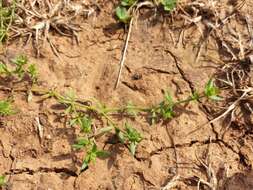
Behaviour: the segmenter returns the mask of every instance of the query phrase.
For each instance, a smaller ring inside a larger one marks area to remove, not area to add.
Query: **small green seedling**
[[[22,55],[21,55],[19,56],[18,56],[14,59],[11,61],[14,66],[14,68],[12,69],[8,68],[6,64],[0,62],[0,76],[5,77],[10,76],[14,76],[21,80],[24,76],[25,74],[29,76],[31,79],[33,84],[36,83],[38,75],[38,72],[35,65],[34,64],[30,64],[27,69],[25,66],[26,65],[28,64],[28,60],[26,56]]]
[[[15,2],[14,0],[12,5],[7,7],[3,7],[2,0],[0,2],[0,44],[6,40],[7,38],[9,28],[12,23],[13,19],[14,19],[15,11]]]
[[[37,83],[36,82],[38,78],[38,71],[35,64],[31,64],[31,66],[30,64],[27,71],[30,76],[33,83]]]
[[[76,113],[76,96],[73,90],[68,91],[64,96],[63,96],[58,99],[59,103],[61,103],[65,105],[66,107],[67,105],[66,111],[65,109],[65,114],[67,115],[69,114]]]
[[[91,144],[91,141],[89,139],[82,137],[81,137],[77,139],[75,144],[71,146],[75,149],[78,150],[82,149]]]
[[[133,16],[133,13],[135,8],[140,1],[136,0],[121,0],[120,3],[120,5],[116,8],[115,13],[116,11],[116,15],[119,21],[123,23],[128,24],[130,20]],[[162,5],[164,10],[169,12],[173,10],[176,6],[177,2],[177,0],[157,0],[159,1],[155,1],[155,3],[152,1],[149,2],[153,3],[158,6],[160,4]]]
[[[121,0],[121,5],[123,6],[130,7],[131,6],[139,0]]]
[[[92,128],[92,120],[91,118],[87,116],[79,115],[79,116],[71,120],[70,123],[71,126],[76,125],[80,126],[82,132],[86,133],[90,133]]]
[[[118,128],[115,128],[116,132],[117,135],[121,143],[127,144],[130,152],[134,157],[136,150],[136,148],[139,142],[143,139],[141,135],[137,130],[132,127],[127,123],[125,125],[125,129],[126,130],[122,131]]]
[[[130,21],[131,17],[128,12],[126,8],[121,6],[118,6],[116,9],[116,15],[120,22],[122,22],[126,24]]]
[[[140,111],[141,110],[136,109],[136,106],[131,103],[133,102],[128,102],[126,106],[123,111],[124,111],[131,116],[136,117]]]
[[[213,79],[210,79],[206,85],[205,88],[204,93],[206,97],[212,100],[218,100],[216,101],[222,100],[222,98],[218,96],[219,92],[219,90],[215,85]]]
[[[88,168],[88,167],[90,163],[91,162],[95,163],[96,162],[96,158],[107,158],[110,154],[109,152],[101,150],[98,150],[97,145],[93,142],[91,149],[88,151],[87,152],[87,153],[84,159],[81,167],[81,171],[83,171]]]
[[[120,142],[128,147],[130,153],[134,156],[136,152],[136,148],[143,138],[141,134],[134,128],[127,123],[125,124],[124,129],[118,128],[112,117],[117,116],[119,114],[126,113],[135,116],[143,114],[151,115],[153,123],[155,122],[169,120],[175,116],[175,108],[180,105],[184,105],[192,101],[198,101],[203,98],[215,100],[219,99],[218,93],[218,89],[215,85],[213,80],[209,80],[204,89],[201,93],[197,92],[193,92],[188,98],[181,100],[175,100],[168,91],[164,94],[164,98],[158,105],[150,107],[140,107],[136,106],[131,103],[127,104],[127,106],[119,108],[109,108],[95,99],[93,104],[83,104],[78,101],[73,91],[64,96],[53,90],[41,90],[32,88],[32,91],[40,94],[44,98],[55,98],[60,103],[67,106],[65,113],[69,115],[71,119],[70,121],[70,125],[78,125],[81,127],[82,137],[78,138],[73,146],[75,150],[86,149],[86,155],[83,160],[81,171],[85,170],[91,162],[95,162],[97,157],[107,157],[110,153],[98,149],[95,143],[96,138],[108,133],[115,129],[115,132]],[[91,113],[94,114],[104,121],[106,121],[107,126],[104,127],[97,130],[93,134],[92,125],[92,118],[90,118]]]
[[[6,64],[2,63],[0,63],[0,75],[9,76],[11,73],[7,67]]]
[[[0,100],[0,114],[1,116],[5,116],[9,115],[14,114],[14,112],[13,108],[11,104],[8,100]]]
[[[177,2],[177,0],[161,0],[161,4],[162,4],[165,11],[169,11],[169,12],[173,10],[176,6]]]
[[[6,177],[4,175],[0,175],[0,187],[2,187],[6,185]]]
[[[24,67],[28,62],[28,60],[26,56],[22,55],[19,56],[12,60],[12,63],[15,64],[16,67],[14,71],[12,72],[16,74],[21,78],[24,76],[25,71]]]
[[[172,97],[169,92],[166,92],[164,97],[164,101],[160,104],[160,113],[163,119],[168,120],[166,119],[171,119],[174,115],[173,109],[175,104],[175,102],[174,102]]]

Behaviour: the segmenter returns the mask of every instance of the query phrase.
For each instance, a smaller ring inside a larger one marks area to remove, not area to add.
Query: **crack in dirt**
[[[191,141],[190,143],[180,144],[176,144],[172,147],[166,147],[169,148],[177,148],[186,147],[190,147],[193,145],[198,143],[204,145],[202,144],[215,143],[220,143],[224,145],[225,147],[229,149],[233,152],[240,156],[238,151],[237,153],[237,151],[233,149],[233,147],[226,142],[219,138],[219,135],[217,131],[216,131],[213,123],[210,123],[210,125],[215,136],[215,139],[213,140],[208,139],[203,141]],[[164,49],[165,52],[170,54],[174,60],[177,68],[182,78],[188,85],[190,89],[192,94],[196,91],[195,90],[193,82],[189,79],[186,76],[184,71],[181,67],[179,62],[178,61],[178,57],[174,55],[174,53],[167,49]],[[211,120],[208,115],[209,113],[209,111],[207,107],[199,100],[197,100],[200,105],[204,110],[200,109],[205,115],[208,121],[210,122]],[[161,151],[163,151],[163,148],[161,148]]]
[[[225,147],[229,149],[236,154],[240,155],[239,154],[239,152],[237,152],[237,151],[233,149],[233,147],[228,144],[221,139],[217,139],[219,138],[215,139],[207,139],[202,141],[194,140],[188,143],[179,144],[175,144],[171,146],[162,147],[156,150],[151,152],[150,155],[151,156],[156,155],[154,154],[159,154],[159,153],[164,151],[168,149],[179,148],[189,148],[193,146],[198,144],[199,146],[203,145],[212,144],[219,144],[220,146],[220,143],[224,145]]]
[[[33,175],[37,173],[63,173],[69,176],[75,177],[79,176],[75,172],[67,168],[48,168],[40,167],[39,169],[35,170],[29,169],[31,168],[17,169],[10,169],[10,171],[5,173],[5,175],[14,175],[26,173],[30,175]]]

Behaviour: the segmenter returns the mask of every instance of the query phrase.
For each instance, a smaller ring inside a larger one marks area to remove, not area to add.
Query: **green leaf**
[[[84,160],[80,169],[81,172],[88,168],[88,166],[89,162],[88,162],[85,160]]]
[[[2,63],[0,63],[0,74],[9,74],[10,73],[6,65]]]
[[[78,150],[83,148],[91,143],[89,139],[85,138],[79,138],[75,141],[77,142],[73,145],[72,146],[73,148]]]
[[[135,110],[135,106],[131,103],[133,102],[128,102],[126,108],[125,109],[127,113],[131,116],[132,116],[136,117],[139,112],[136,108]]]
[[[120,142],[123,143],[125,142],[125,138],[123,133],[117,128],[115,128],[116,134]]]
[[[171,11],[176,7],[177,1],[178,0],[161,0],[161,4],[162,4],[165,11]]]
[[[107,126],[109,127],[104,127],[100,129],[99,130],[97,134],[95,135],[98,136],[102,136],[102,135],[107,133],[111,131],[114,127],[112,126]]]
[[[124,136],[124,137],[130,141],[131,142],[135,142],[139,143],[142,139],[142,137],[140,133],[135,129],[132,127],[127,123],[126,122],[125,127],[126,132]]]
[[[34,83],[36,81],[38,76],[38,72],[35,64],[30,64],[32,65],[29,65],[28,69],[28,73],[29,73],[31,78],[33,81]]]
[[[2,186],[6,185],[6,177],[3,175],[1,175],[0,178],[0,187],[4,187]]]
[[[124,6],[131,6],[138,0],[121,0],[121,5]]]
[[[118,6],[116,9],[116,15],[119,20],[120,21],[124,23],[128,23],[129,22],[131,18],[126,8],[121,6]]]
[[[193,94],[191,96],[192,100],[196,100],[200,99],[200,96],[198,92],[193,92]]]
[[[175,114],[174,115],[173,106],[169,105],[164,105],[166,106],[161,107],[161,114],[164,120],[165,118],[165,120],[173,118]]]
[[[177,1],[178,0],[161,0],[161,4],[162,4],[165,11],[171,11],[176,7]]]
[[[0,103],[0,115],[7,116],[5,115],[10,115],[14,113],[13,108],[10,102],[5,100],[1,100]]]
[[[102,158],[106,158],[110,156],[110,152],[106,151],[104,151],[100,150],[96,152],[97,157]]]
[[[164,97],[167,104],[173,105],[174,103],[173,99],[171,95],[168,91],[166,91]]]
[[[215,85],[213,80],[211,78],[205,86],[205,88],[204,93],[207,98],[214,100],[221,100],[222,98],[218,96],[219,92],[219,90]]]
[[[92,122],[91,118],[89,118],[84,116],[78,120],[82,131],[86,133],[92,132],[91,131],[92,127],[91,129]]]

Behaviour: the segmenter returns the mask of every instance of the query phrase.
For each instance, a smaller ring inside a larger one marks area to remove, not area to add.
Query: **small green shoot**
[[[71,125],[77,124],[76,125],[80,126],[82,132],[86,133],[90,133],[92,128],[92,119],[86,116],[80,116],[76,118],[71,120]]]
[[[65,95],[60,97],[58,101],[66,106],[67,106],[66,111],[65,109],[65,114],[67,115],[69,114],[76,113],[76,96],[74,91],[73,90],[69,90]]]
[[[98,158],[107,158],[110,154],[109,152],[101,150],[98,150],[97,146],[94,142],[91,148],[87,153],[84,159],[81,167],[81,171],[84,171],[89,166],[90,162],[96,163],[95,162],[97,157]]]
[[[16,67],[14,71],[12,72],[16,74],[21,78],[22,78],[25,72],[24,65],[26,65],[28,62],[28,60],[26,56],[22,55],[19,56],[12,60],[12,63],[14,63]]]
[[[116,15],[120,22],[122,22],[126,24],[130,21],[131,17],[128,12],[126,8],[121,6],[118,6],[116,9]]]
[[[10,72],[6,65],[7,64],[1,63],[0,64],[0,75],[2,75],[9,76],[10,74]]]
[[[19,56],[18,56],[11,61],[14,66],[14,68],[12,69],[8,68],[7,64],[3,63],[0,62],[0,76],[5,77],[12,76],[17,78],[20,80],[22,80],[25,74],[29,76],[33,84],[37,82],[38,72],[36,67],[34,64],[30,64],[27,69],[26,67],[24,66],[28,64],[28,59],[26,56],[22,55],[21,55]]]
[[[125,126],[125,130],[123,131],[115,127],[116,133],[121,143],[127,144],[130,152],[134,157],[136,150],[136,148],[139,142],[143,139],[140,133],[135,129],[131,126],[129,125],[131,124],[126,123]]]
[[[0,2],[0,44],[2,44],[5,40],[6,42],[7,36],[8,38],[8,33],[10,26],[12,23],[14,19],[16,4],[15,6],[15,1],[13,1],[12,5],[7,7],[3,7],[2,0]]]
[[[206,97],[212,100],[214,100],[218,101],[222,99],[222,98],[218,96],[219,92],[219,90],[215,85],[213,80],[211,78],[206,85],[205,88],[204,93]]]
[[[6,177],[4,175],[0,175],[0,187],[2,187],[6,185]]]
[[[9,115],[14,114],[14,112],[13,108],[11,104],[8,100],[0,100],[0,114],[1,116],[5,116]]]
[[[131,18],[133,17],[134,11],[138,6],[138,2],[139,3],[143,1],[135,0],[121,0],[120,3],[120,5],[116,8],[115,13],[116,11],[116,15],[119,21],[125,24],[128,24]],[[177,4],[177,0],[158,0],[152,1],[150,0],[150,4],[151,3],[157,6],[160,4],[162,5],[164,10],[168,12],[171,12],[175,8]]]
[[[81,137],[77,139],[75,144],[71,146],[75,149],[78,150],[82,149],[88,145],[92,144],[91,143],[89,139],[82,137]]]
[[[95,162],[97,157],[107,157],[109,153],[102,150],[98,150],[96,143],[95,145],[96,138],[108,133],[115,129],[115,133],[121,143],[127,146],[131,154],[134,156],[136,152],[136,148],[143,138],[140,132],[127,123],[126,122],[123,129],[117,127],[113,120],[113,117],[125,114],[136,116],[144,115],[151,116],[152,122],[153,123],[160,121],[166,121],[172,119],[176,114],[174,109],[178,106],[187,104],[193,101],[198,101],[203,98],[217,100],[218,94],[218,88],[214,84],[213,80],[209,80],[202,92],[193,92],[188,98],[180,100],[175,100],[169,92],[165,92],[163,100],[158,105],[150,107],[138,107],[129,102],[124,108],[109,108],[105,105],[94,99],[93,104],[84,104],[77,100],[75,95],[72,90],[65,96],[62,95],[53,90],[48,90],[32,88],[32,91],[40,94],[44,98],[55,98],[59,103],[67,106],[65,113],[72,118],[70,121],[70,125],[77,125],[81,127],[82,137],[78,138],[73,146],[75,150],[86,149],[86,155],[83,160],[81,171],[85,170],[91,162]],[[92,120],[91,115],[96,115],[106,126],[94,131],[92,129]]]
[[[169,12],[173,10],[176,6],[177,2],[177,0],[161,0],[161,4],[162,4],[165,11],[169,11]]]
[[[124,111],[128,112],[126,113],[129,114],[131,116],[136,117],[140,111],[137,109],[136,110],[136,106],[131,103],[133,102],[128,102],[125,108],[124,107]]]
[[[130,7],[131,6],[139,0],[121,0],[121,5],[123,6]]]
[[[38,71],[35,64],[30,64],[32,65],[29,65],[27,72],[28,72],[31,78],[33,83],[35,83],[37,81],[38,75]]]

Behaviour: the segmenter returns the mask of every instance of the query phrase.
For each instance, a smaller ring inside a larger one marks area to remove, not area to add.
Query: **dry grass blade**
[[[43,128],[43,127],[40,123],[39,117],[37,117],[35,118],[36,124],[36,128],[37,126],[38,133],[40,140],[40,142],[43,138],[43,133],[44,135]]]
[[[160,189],[162,190],[169,190],[175,187],[180,179],[181,177],[178,175],[177,175],[173,177],[165,186]]]
[[[16,16],[17,18],[12,27],[12,33],[11,37],[15,38],[19,36],[30,36],[34,41],[37,56],[41,55],[40,49],[44,48],[44,43],[48,41],[53,50],[56,55],[59,56],[55,51],[56,47],[52,44],[50,35],[52,30],[53,30],[60,35],[68,37],[75,39],[78,44],[78,38],[77,33],[81,30],[81,26],[74,21],[79,17],[89,15],[94,10],[88,9],[82,5],[82,2],[72,2],[64,0],[59,1],[55,3],[49,0],[45,1],[33,0],[35,1],[25,0],[17,3],[17,7]]]
[[[135,16],[137,12],[141,7],[146,6],[153,7],[154,5],[153,3],[148,1],[143,1],[145,2],[141,2],[135,5],[137,6],[132,8],[134,8],[133,13],[133,15],[131,19],[130,19],[128,31],[124,46],[123,51],[120,62],[120,66],[116,82],[115,86],[115,90],[117,88],[119,83],[122,71],[126,57],[126,55],[127,51],[130,38],[132,30],[133,21]]]

